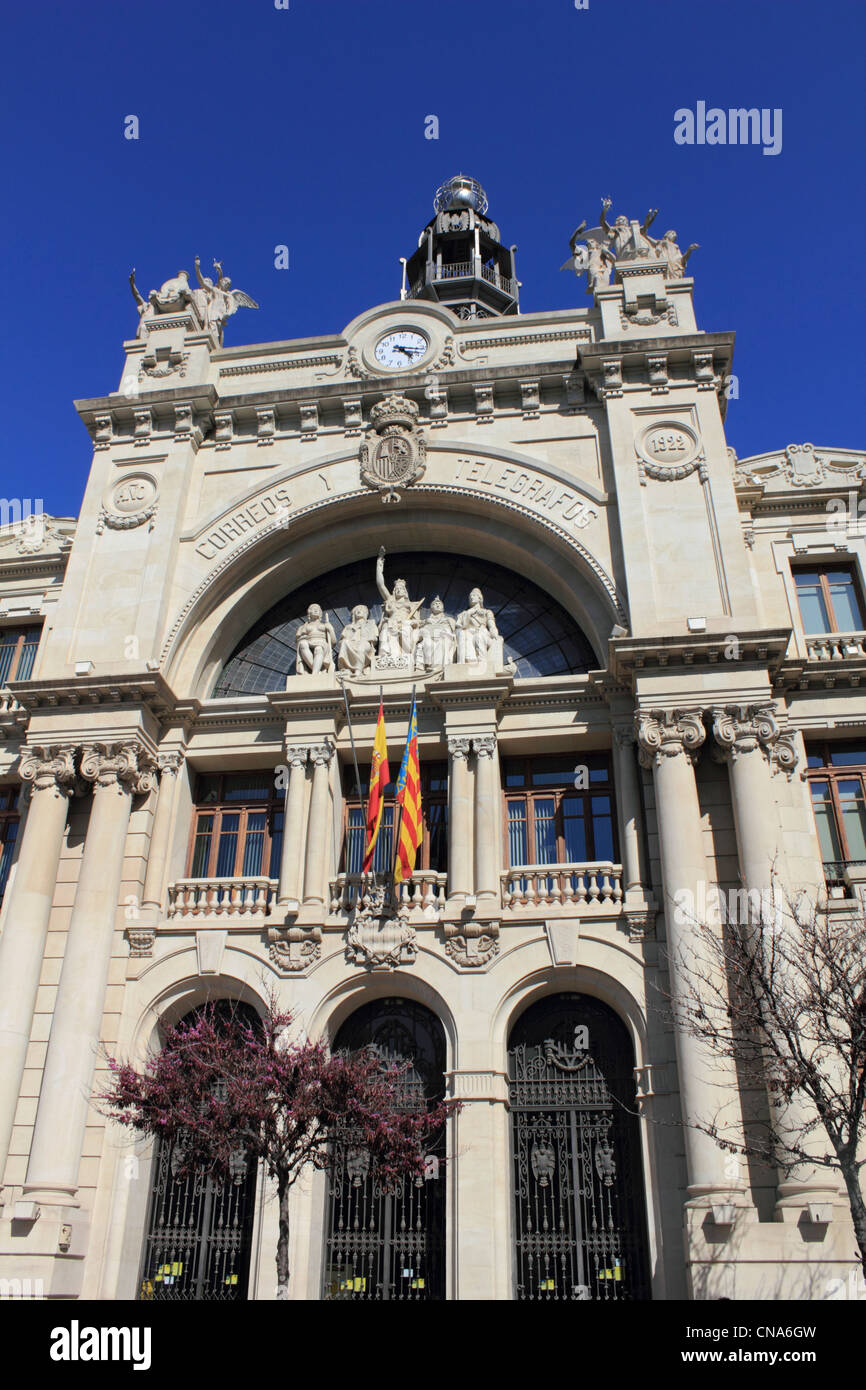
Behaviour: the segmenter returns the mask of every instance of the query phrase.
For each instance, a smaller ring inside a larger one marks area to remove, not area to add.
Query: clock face
[[[420,361],[428,350],[428,340],[420,332],[409,330],[396,330],[382,337],[375,346],[375,358],[379,364],[390,369],[407,368]]]

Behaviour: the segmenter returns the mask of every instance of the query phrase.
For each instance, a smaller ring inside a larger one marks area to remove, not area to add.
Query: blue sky
[[[336,332],[361,310],[399,295],[399,256],[412,254],[439,182],[461,169],[482,181],[506,243],[516,242],[523,312],[590,303],[572,274],[559,274],[570,233],[584,215],[594,222],[603,194],[630,217],[660,208],[654,232],[676,227],[683,243],[700,242],[691,264],[700,327],[736,330],[739,398],[730,402],[727,434],[741,456],[799,441],[866,448],[863,419],[864,7],[853,0],[718,0],[593,0],[581,11],[569,0],[502,0],[482,7],[463,0],[291,0],[287,11],[266,0],[120,4],[115,0],[79,0],[72,5],[6,7],[4,24],[2,253],[5,330],[0,338],[4,417],[3,495],[40,496],[55,515],[77,513],[92,454],[71,400],[116,391],[123,363],[121,344],[137,327],[126,276],[134,264],[144,293],[200,256],[205,266],[220,256],[232,280],[262,304],[260,312],[242,311],[227,326],[228,345]],[[766,157],[760,147],[675,145],[674,111],[700,102],[716,107],[782,108],[782,151]],[[274,247],[289,246],[290,270],[274,269]],[[124,117],[139,116],[139,140],[124,140]],[[439,140],[424,139],[425,116],[439,118]]]

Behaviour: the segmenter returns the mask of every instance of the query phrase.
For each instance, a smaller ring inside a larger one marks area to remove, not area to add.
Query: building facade
[[[0,1277],[37,1281],[50,1298],[273,1298],[276,1207],[265,1181],[242,1162],[227,1189],[176,1177],[171,1156],[104,1121],[93,1102],[111,1052],[142,1063],[160,1027],[215,999],[260,1010],[272,990],[308,1033],[345,1047],[370,1043],[413,1060],[419,1086],[463,1102],[421,1182],[383,1195],[348,1142],[333,1175],[314,1174],[293,1193],[292,1297],[377,1299],[818,1298],[858,1262],[845,1195],[825,1171],[806,1169],[794,1181],[722,1150],[699,1126],[716,1117],[734,1139],[761,1101],[671,1023],[691,937],[714,891],[765,890],[771,871],[831,912],[860,912],[864,865],[866,546],[856,525],[866,454],[806,444],[739,461],[724,440],[734,335],[699,330],[679,248],[623,217],[594,229],[572,253],[591,290],[590,306],[521,315],[515,265],[478,185],[461,177],[444,186],[406,269],[405,298],[368,309],[336,336],[224,347],[223,321],[250,301],[225,279],[177,277],[143,299],[117,391],[76,403],[95,450],[80,517],[14,520],[0,531],[0,1176]],[[366,783],[381,691],[394,770],[416,690],[425,831],[411,883],[389,892],[396,815],[388,797],[372,879],[361,874]]]

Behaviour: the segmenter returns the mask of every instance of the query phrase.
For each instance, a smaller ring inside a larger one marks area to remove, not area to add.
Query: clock
[[[412,330],[403,329],[390,332],[379,339],[376,345],[374,355],[378,364],[392,370],[401,368],[406,369],[421,361],[427,352],[429,345],[428,339],[422,333]]]

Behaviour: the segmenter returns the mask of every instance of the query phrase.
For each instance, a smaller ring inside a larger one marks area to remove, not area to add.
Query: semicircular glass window
[[[591,646],[576,623],[554,599],[531,581],[493,562],[448,553],[432,554],[410,552],[387,555],[385,580],[390,588],[398,576],[405,579],[412,600],[425,599],[423,613],[438,593],[448,614],[455,617],[469,606],[469,594],[474,587],[482,588],[485,606],[494,612],[507,660],[515,662],[518,677],[548,676],[583,672],[597,665]],[[327,614],[339,638],[342,627],[351,620],[351,607],[360,602],[367,603],[374,621],[381,619],[382,608],[375,582],[375,560],[371,558],[341,567],[308,583],[272,607],[242,639],[221,672],[213,691],[214,698],[258,694],[285,688],[285,678],[295,672],[296,634],[310,603],[318,603]]]

